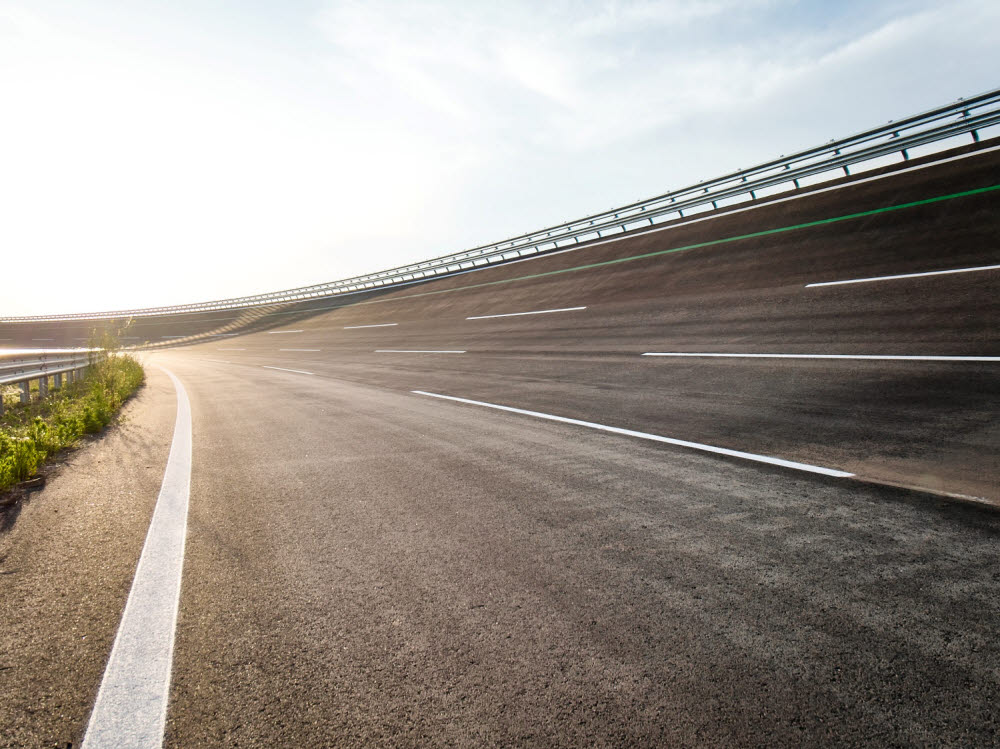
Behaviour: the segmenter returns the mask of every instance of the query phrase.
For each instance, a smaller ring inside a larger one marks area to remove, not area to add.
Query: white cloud
[[[50,10],[50,0],[0,0],[0,94],[7,115],[0,120],[1,245],[8,257],[46,258],[48,300],[23,288],[5,292],[1,313],[181,302],[318,282],[456,250],[656,193],[995,85],[1000,55],[989,31],[1000,23],[1000,6],[988,0],[813,3],[790,0],[652,0],[548,3],[357,0],[330,2],[314,17],[287,10],[280,44],[265,26],[254,38],[238,38],[239,25],[192,0],[175,3],[176,17],[135,27],[80,20],[111,9],[103,0],[80,0],[76,16]],[[94,284],[117,290],[100,304],[91,300]]]

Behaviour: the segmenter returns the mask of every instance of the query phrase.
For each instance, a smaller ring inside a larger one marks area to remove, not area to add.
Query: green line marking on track
[[[859,212],[745,234],[635,255],[517,277],[434,291],[429,291],[386,299],[379,299],[359,302],[355,304],[373,304],[466,290],[545,277],[560,274],[602,267],[707,247],[716,246],[747,239],[778,234],[808,228],[836,223],[935,203],[1000,190],[1000,184]],[[432,281],[433,277],[426,280]]]

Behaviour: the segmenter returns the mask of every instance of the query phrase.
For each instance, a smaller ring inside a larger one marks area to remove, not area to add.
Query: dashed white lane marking
[[[56,339],[52,338],[34,338],[30,339],[33,341],[44,342],[53,341]]]
[[[209,358],[202,357],[202,360],[217,363],[222,363],[229,364],[230,362],[226,360],[220,360]]]
[[[247,349],[243,348],[219,348],[216,350],[225,351],[244,351]]]
[[[996,270],[1000,269],[1000,264],[983,266],[926,272],[892,275],[845,280],[812,283],[806,284],[806,288],[874,282],[879,281],[903,279],[931,276],[966,273],[983,271]]]
[[[287,352],[320,352],[320,349],[293,348],[283,348],[278,351]]]
[[[510,317],[514,316],[533,315],[583,310],[588,308],[585,306],[574,307],[523,312],[475,316],[466,317],[466,320],[473,320]]]
[[[463,354],[467,352],[464,350],[375,350],[376,353],[416,353],[439,354]]]
[[[386,327],[397,326],[399,323],[385,323],[383,324],[370,324],[366,325],[344,326],[343,330],[344,329],[350,329],[373,328]]]
[[[267,334],[283,334],[300,333],[305,331],[300,329],[298,330],[288,330],[272,331],[268,331]]]
[[[849,355],[827,354],[793,354],[771,353],[700,353],[678,352],[646,352],[641,356],[660,357],[724,358],[772,358],[795,359],[826,359],[849,360],[894,361],[951,361],[974,362],[995,362],[1000,361],[1000,356],[961,356],[939,355]]]
[[[260,365],[264,368],[295,373],[297,373],[309,375],[313,375],[314,373],[306,371],[301,370],[270,366]]]
[[[172,442],[161,489],[114,644],[88,724],[83,743],[84,749],[101,749],[114,747],[159,748],[162,744],[168,700],[176,621],[180,594],[190,488],[192,443],[190,403],[183,384],[167,369],[160,367],[170,377],[176,391],[177,412]]]
[[[575,419],[485,402],[416,390],[411,393],[467,404],[479,406],[557,422],[581,426],[601,431],[663,443],[718,454],[829,476],[847,478],[855,475],[848,472],[767,456],[672,438]]]
[[[183,338],[187,336],[175,335],[163,335],[165,336],[160,336],[161,339],[174,339]]]

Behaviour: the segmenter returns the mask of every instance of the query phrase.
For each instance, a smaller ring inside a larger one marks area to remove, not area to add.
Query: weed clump
[[[84,377],[53,392],[46,398],[23,406],[12,399],[0,420],[0,492],[33,476],[45,459],[75,442],[84,435],[98,432],[108,424],[121,406],[144,382],[145,374],[141,364],[132,356],[121,353],[113,339],[104,339],[102,348],[91,354],[91,362]]]

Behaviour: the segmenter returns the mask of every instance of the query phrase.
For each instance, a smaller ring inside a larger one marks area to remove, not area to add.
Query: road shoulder
[[[172,436],[177,406],[171,382],[159,369],[147,367],[147,384],[122,410],[122,420],[101,437],[68,454],[62,467],[49,477],[46,487],[22,504],[15,521],[0,537],[0,616],[4,624],[0,631],[0,730],[5,747],[76,745],[80,739],[112,645],[160,487]]]

